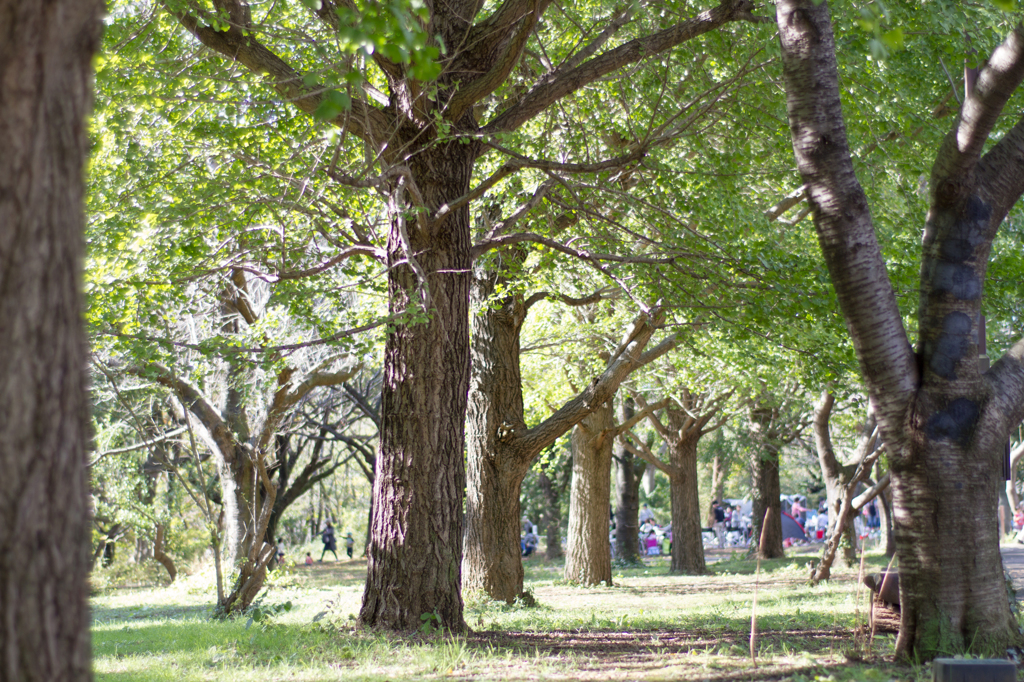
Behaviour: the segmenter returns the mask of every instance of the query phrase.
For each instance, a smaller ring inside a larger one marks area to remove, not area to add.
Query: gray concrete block
[[[933,664],[933,682],[1016,682],[1016,665],[1009,660],[991,659],[934,659]]]

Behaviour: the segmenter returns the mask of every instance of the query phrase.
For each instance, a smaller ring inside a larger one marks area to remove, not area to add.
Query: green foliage
[[[285,601],[280,603],[268,604],[264,602],[268,592],[264,592],[261,596],[256,599],[245,612],[244,615],[248,616],[245,627],[247,630],[255,623],[261,625],[265,631],[267,625],[273,622],[277,616],[292,610],[294,604],[290,601]]]

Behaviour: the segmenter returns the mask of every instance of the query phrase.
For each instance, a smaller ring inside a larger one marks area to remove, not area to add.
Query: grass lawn
[[[354,625],[362,594],[366,563],[361,560],[330,562],[275,571],[262,603],[266,611],[290,602],[291,608],[261,619],[212,620],[209,609],[215,600],[212,575],[200,574],[181,579],[171,587],[107,588],[92,597],[94,669],[98,680],[110,682],[204,680],[254,681],[405,680],[446,678],[470,680],[881,680],[931,680],[930,668],[892,665],[893,633],[867,633],[866,590],[857,586],[857,570],[838,569],[832,582],[809,587],[807,563],[817,556],[793,553],[788,559],[764,562],[759,579],[751,562],[728,556],[712,566],[714,574],[701,577],[669,576],[666,557],[650,558],[644,568],[616,569],[612,587],[580,588],[561,580],[561,566],[534,557],[526,561],[526,584],[538,601],[538,607],[510,606],[466,595],[466,620],[473,632],[466,637],[431,631],[403,637],[357,630]],[[758,630],[756,668],[750,657],[751,611],[756,581]],[[884,556],[868,556],[868,571],[885,566]]]

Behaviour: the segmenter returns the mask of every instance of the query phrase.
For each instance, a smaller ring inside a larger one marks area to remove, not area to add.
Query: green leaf
[[[882,43],[888,48],[892,50],[898,50],[903,48],[904,44],[904,36],[902,28],[896,28],[887,32],[882,37]]]
[[[330,120],[338,116],[343,112],[351,109],[351,99],[347,94],[336,90],[329,90],[313,115],[322,120]]]
[[[992,0],[992,4],[997,8],[1005,12],[1012,12],[1016,10],[1016,0]]]

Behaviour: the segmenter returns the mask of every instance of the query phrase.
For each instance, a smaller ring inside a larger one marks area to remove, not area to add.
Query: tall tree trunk
[[[781,522],[781,488],[779,470],[779,452],[774,446],[766,446],[754,452],[752,466],[752,533],[751,552],[760,551],[762,559],[780,558],[784,556]],[[770,509],[771,513],[768,517],[768,529],[762,532],[762,525],[766,512]],[[758,538],[762,538],[764,543],[758,544]]]
[[[671,339],[646,352],[642,352],[662,318],[662,313],[640,314],[626,335],[627,342],[601,375],[576,396],[537,426],[527,429],[523,417],[522,383],[519,366],[519,334],[529,306],[517,295],[493,301],[497,285],[505,280],[501,273],[481,266],[476,270],[472,295],[478,311],[473,317],[472,367],[468,415],[468,471],[464,573],[467,587],[486,591],[492,598],[511,602],[522,593],[523,572],[519,546],[520,491],[523,478],[539,453],[608,398],[631,371],[674,347],[675,341]],[[519,260],[518,252],[507,250],[501,253],[506,259]],[[614,442],[614,434],[606,438]]]
[[[499,273],[487,267],[478,267],[474,274],[472,297],[475,313],[472,319],[471,373],[467,419],[467,482],[465,552],[462,565],[465,590],[482,590],[493,599],[511,603],[523,593],[523,571],[520,543],[520,494],[522,482],[536,453],[522,448],[516,432],[525,433],[519,341],[520,329],[526,317],[527,307],[518,295],[496,302],[492,301],[497,283],[504,280]],[[510,252],[509,256],[514,259],[518,252]]]
[[[613,459],[615,471],[615,489],[616,497],[615,514],[616,536],[615,545],[617,561],[627,564],[637,564],[642,560],[639,539],[639,487],[646,463],[636,457],[620,442],[616,441],[613,447]],[[622,403],[619,422],[626,422],[635,415],[633,398],[626,398]]]
[[[577,425],[572,431],[573,467],[566,557],[564,576],[566,580],[585,585],[612,584],[609,531],[610,475],[613,439],[605,436],[615,429],[612,404],[608,402],[603,404]]]
[[[1007,630],[1011,627],[999,545],[998,530],[995,522],[1002,447],[992,448],[988,453],[974,452],[970,458],[947,442],[922,438],[921,449],[906,459],[891,460],[893,500],[898,513],[895,517],[895,534],[901,581],[901,639],[911,637],[914,651],[957,651],[970,646],[998,646],[1017,638]],[[912,642],[902,642],[905,651]]]
[[[916,350],[910,347],[863,193],[854,171],[841,110],[834,38],[827,4],[801,0],[781,0],[777,6],[790,125],[798,168],[806,185],[823,255],[855,348],[889,455],[901,593],[901,624],[896,653],[922,661],[947,652],[1004,650],[1021,639],[1007,602],[997,535],[996,504],[1007,437],[1024,416],[1024,346],[1020,341],[983,375],[979,371],[977,334],[982,293],[992,241],[1008,210],[1024,192],[1024,122],[1019,121],[989,146],[989,137],[1010,96],[1024,80],[1024,27],[1018,26],[987,63],[936,156],[931,179],[931,206],[924,229]]]
[[[673,474],[670,478],[671,485],[670,489],[673,539],[670,572],[684,574],[699,575],[707,572],[702,539],[701,514],[697,476],[697,447],[701,433],[699,429],[690,432],[680,439],[669,444],[669,453]]]
[[[0,468],[0,652],[0,679],[28,682],[91,680],[87,575],[90,563],[90,515],[85,472],[89,417],[85,369],[87,346],[82,320],[83,171],[87,141],[86,119],[91,102],[92,58],[101,40],[103,3],[85,0],[64,0],[42,3],[29,0],[0,0],[0,171],[0,401]]]
[[[452,212],[437,231],[406,221],[404,198],[396,190],[391,201],[392,224],[387,242],[390,313],[412,315],[426,303],[428,321],[399,323],[388,335],[385,345],[381,437],[374,491],[374,509],[366,584],[359,620],[366,626],[402,631],[418,629],[423,614],[434,613],[442,626],[458,631],[464,630],[461,569],[463,534],[463,501],[465,485],[464,433],[469,375],[469,330],[470,236],[468,208],[464,206]],[[416,158],[412,169],[427,206],[434,210],[468,192],[477,146],[450,142],[425,150]],[[426,277],[422,282],[414,268]]]

